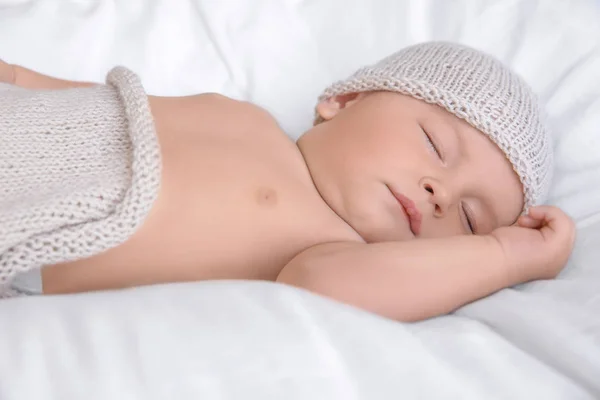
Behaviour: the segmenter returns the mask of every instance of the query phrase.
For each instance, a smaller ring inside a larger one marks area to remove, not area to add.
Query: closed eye
[[[434,141],[430,135],[422,128],[424,134],[426,139],[427,144],[429,149],[435,153],[439,159],[443,161],[443,155],[438,146]]]
[[[469,230],[470,230],[471,234],[476,234],[477,232],[477,228],[474,216],[473,215],[472,211],[468,206],[468,205],[464,203],[463,202],[461,207],[465,216],[465,218],[467,222]]]

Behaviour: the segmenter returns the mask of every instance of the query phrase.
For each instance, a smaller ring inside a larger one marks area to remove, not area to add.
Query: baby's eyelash
[[[443,159],[442,155],[438,148],[431,138],[427,132],[423,129],[427,142],[427,143],[431,150],[433,150],[440,159]]]
[[[472,213],[470,209],[467,205],[463,203],[462,207],[467,221],[467,223],[472,234],[476,234],[477,230],[474,218],[473,219]]]

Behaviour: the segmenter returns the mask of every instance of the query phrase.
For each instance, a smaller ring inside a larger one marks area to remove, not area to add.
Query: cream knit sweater
[[[117,67],[107,75],[107,84],[93,87],[62,90],[29,90],[7,85],[0,85],[0,298],[19,294],[9,285],[16,275],[47,265],[83,258],[102,252],[123,242],[141,225],[156,198],[160,181],[160,152],[147,97],[137,76],[125,68]]]

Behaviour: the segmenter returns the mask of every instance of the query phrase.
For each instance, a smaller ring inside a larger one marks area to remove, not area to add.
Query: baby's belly
[[[303,246],[302,240],[294,239],[292,234],[281,233],[289,239],[283,242],[265,232],[269,229],[264,222],[251,229],[247,227],[255,221],[242,218],[234,224],[227,224],[220,218],[204,221],[203,226],[190,227],[190,216],[186,216],[187,222],[175,214],[160,216],[146,226],[124,243],[101,254],[85,259],[44,268],[42,273],[44,293],[58,293],[110,289],[169,282],[205,280],[210,279],[257,279],[274,280],[281,269]]]

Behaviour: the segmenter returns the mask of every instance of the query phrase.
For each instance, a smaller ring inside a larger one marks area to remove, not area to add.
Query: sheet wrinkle
[[[535,19],[536,15],[532,10],[538,9],[538,6],[530,1],[524,3],[524,5],[518,8],[518,13],[516,17],[517,23],[514,25],[515,29],[508,39],[509,46],[508,47],[508,52],[503,56],[503,60],[510,65],[512,64],[518,52],[522,50],[522,46],[519,46],[519,42],[523,40],[523,37],[526,37],[526,32],[530,29],[531,21]]]
[[[498,299],[493,302],[501,302],[499,307],[493,305],[486,307],[475,305],[466,307],[461,314],[482,322],[484,321],[495,331],[523,352],[540,363],[540,367],[550,368],[559,376],[567,377],[572,381],[578,383],[578,387],[583,387],[590,393],[600,397],[600,383],[586,373],[589,369],[583,369],[576,367],[584,362],[593,370],[593,365],[590,360],[585,354],[570,362],[566,362],[565,351],[574,354],[566,349],[560,349],[541,339],[556,327],[553,320],[562,319],[554,313],[537,314],[535,324],[529,316],[524,315],[521,311],[530,307],[524,301],[517,304],[509,299]],[[527,293],[511,290],[512,295],[522,296]],[[540,311],[541,305],[534,303],[533,311]],[[556,342],[560,343],[559,339],[563,339],[566,335],[560,338],[555,337]],[[600,349],[597,348],[598,360],[600,360]],[[567,327],[571,334],[575,331]],[[572,311],[572,307],[565,307]],[[549,329],[540,329],[542,326]],[[509,318],[511,323],[506,323]],[[581,370],[577,373],[573,370]],[[600,329],[596,328],[599,334]],[[485,309],[485,314],[481,311]]]
[[[200,20],[201,24],[200,24],[204,29],[209,39],[212,46],[226,70],[231,82],[235,85],[238,90],[243,96],[247,97],[247,92],[245,88],[240,87],[239,82],[236,78],[233,66],[229,60],[223,46],[220,42],[220,38],[215,35],[211,24],[207,17],[206,13],[201,5],[202,1],[198,0],[192,2],[195,9]]]
[[[335,344],[335,340],[322,329],[317,328],[319,325],[315,316],[310,314],[301,304],[298,300],[299,296],[295,292],[291,297],[294,301],[291,302],[291,307],[304,323],[305,329],[314,340],[312,341],[317,345],[316,350],[326,355],[327,364],[331,366],[333,370],[337,371],[336,375],[339,379],[336,384],[341,399],[355,399],[358,392],[351,378],[352,374],[345,368],[344,363],[339,350]]]
[[[594,58],[598,58],[599,56],[598,46],[595,46],[593,49],[581,55],[564,70],[560,74],[558,78],[544,88],[543,92],[539,93],[540,99],[545,103],[549,102],[564,85],[564,82],[575,73],[577,72],[578,68],[586,68],[588,61]],[[575,101],[571,108],[581,107],[582,104],[590,104],[586,101],[591,99],[586,99],[583,101]],[[573,121],[579,121],[581,118],[568,118]],[[593,96],[594,99],[597,96]]]

